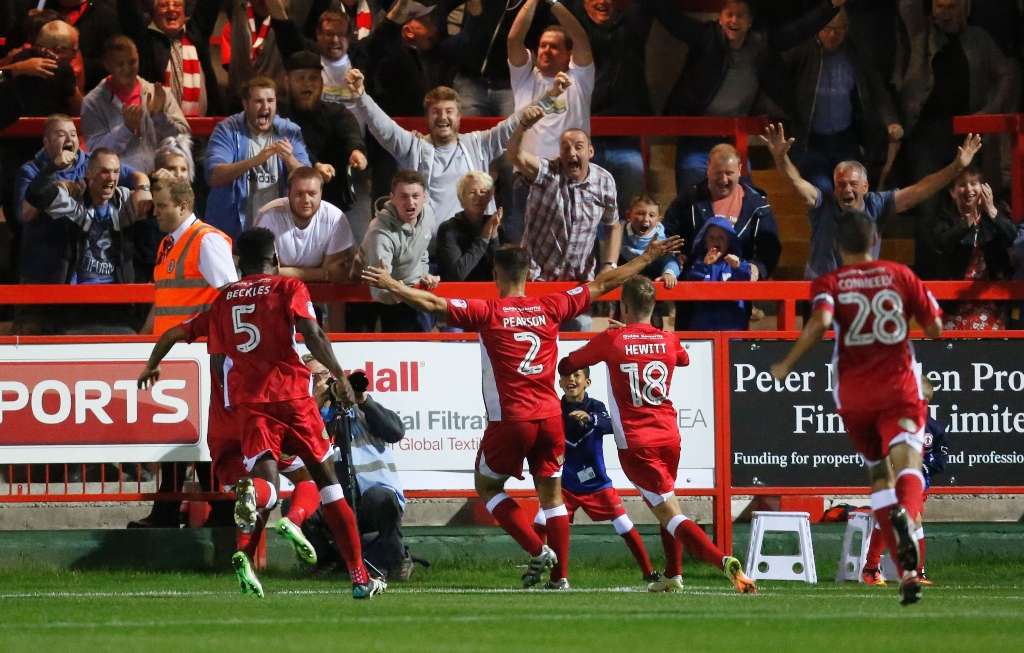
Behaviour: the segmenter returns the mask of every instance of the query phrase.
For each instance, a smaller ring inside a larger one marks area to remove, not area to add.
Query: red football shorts
[[[606,521],[611,521],[626,513],[624,506],[618,494],[614,488],[610,487],[593,493],[583,494],[575,494],[563,488],[562,493],[564,503],[572,521],[576,510],[582,508],[589,518],[595,522]]]
[[[218,486],[222,488],[231,486],[247,473],[242,457],[241,440],[241,425],[238,419],[238,410],[224,408],[220,385],[214,382],[210,400],[207,442],[211,458],[214,477]]]
[[[637,488],[646,501],[653,506],[658,505],[664,501],[664,496],[674,492],[680,455],[681,447],[677,444],[654,447],[642,447],[618,450],[621,467],[626,476]]]
[[[523,459],[527,461],[530,472],[534,477],[557,477],[561,475],[565,446],[562,416],[558,414],[544,419],[521,421],[488,422],[477,456],[476,470],[486,476],[499,480],[512,476],[523,479]]]
[[[856,450],[869,462],[878,462],[887,456],[891,447],[900,443],[906,443],[921,451],[924,442],[923,431],[927,415],[927,404],[922,400],[913,400],[890,407],[874,410],[839,411],[845,425],[848,435]],[[913,424],[913,430],[909,430],[901,423],[908,418]]]
[[[295,455],[305,461],[321,462],[331,454],[331,444],[315,401],[311,397],[286,401],[255,404],[239,404],[235,409],[242,424],[242,452],[247,470],[251,471],[252,467],[261,456],[268,453],[278,462],[283,458],[282,451]]]

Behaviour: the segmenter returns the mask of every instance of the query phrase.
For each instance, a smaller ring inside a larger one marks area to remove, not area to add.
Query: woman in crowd
[[[457,194],[463,210],[440,225],[437,235],[436,256],[442,281],[489,281],[493,279],[492,265],[494,252],[500,242],[502,209],[498,209],[492,214],[486,214],[494,196],[494,181],[488,174],[478,171],[470,171],[457,182]]]
[[[991,188],[978,168],[968,167],[956,177],[949,190],[952,201],[942,211],[935,222],[934,237],[942,267],[939,278],[954,280],[992,281],[1009,279],[1012,273],[1008,249],[1012,246],[1016,234],[1014,224],[996,205]],[[964,301],[946,307],[943,327],[950,330],[994,330],[1006,328],[1006,309],[994,301]]]

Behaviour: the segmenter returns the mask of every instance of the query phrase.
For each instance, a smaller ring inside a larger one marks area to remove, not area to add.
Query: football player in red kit
[[[242,435],[242,453],[249,476],[236,483],[235,522],[244,530],[253,530],[277,502],[278,468],[283,449],[300,457],[319,488],[324,515],[351,576],[353,598],[368,598],[386,588],[382,580],[370,578],[362,561],[361,543],[355,517],[347,503],[330,462],[331,444],[324,431],[318,408],[311,395],[313,381],[297,350],[294,335],[301,332],[311,353],[338,378],[335,392],[343,402],[353,403],[354,397],[330,345],[315,319],[308,291],[299,279],[279,276],[273,234],[265,229],[254,229],[243,233],[235,243],[243,278],[225,287],[207,312],[169,330],[159,339],[139,380],[140,389],[151,386],[160,376],[159,363],[176,342],[206,336],[212,365],[218,372],[224,391],[224,405],[235,411]],[[263,597],[263,590],[244,551],[235,552],[231,559],[243,591]]]
[[[622,471],[638,489],[666,532],[662,536],[666,557],[666,576],[648,586],[651,591],[676,591],[682,588],[679,545],[687,546],[695,557],[722,570],[740,593],[756,593],[756,585],[744,574],[739,560],[722,552],[707,536],[702,528],[683,514],[674,492],[681,449],[676,411],[669,397],[674,368],[689,365],[688,355],[675,334],[663,331],[650,324],[656,300],[654,284],[645,277],[637,276],[628,280],[623,287],[621,305],[624,327],[610,329],[594,336],[587,344],[560,361],[558,371],[563,375],[602,362],[606,363],[609,383],[609,408]]]
[[[917,602],[921,596],[921,584],[918,576],[919,548],[914,534],[920,523],[924,480],[921,470],[927,405],[922,396],[919,374],[908,335],[911,318],[916,319],[928,337],[935,338],[941,334],[941,312],[936,300],[907,266],[887,261],[875,261],[870,253],[879,236],[870,218],[861,212],[848,212],[841,219],[836,240],[844,266],[814,279],[811,290],[813,314],[787,356],[770,370],[780,382],[788,376],[798,360],[818,342],[829,328],[835,327],[835,353],[833,357],[834,397],[852,443],[868,465],[872,489],[871,507],[890,552],[901,573],[900,594],[903,605]]]
[[[522,578],[524,588],[537,584],[545,570],[552,569],[547,589],[568,589],[569,520],[562,496],[560,479],[565,447],[561,403],[555,391],[555,373],[559,324],[582,313],[594,298],[614,289],[655,260],[680,248],[681,240],[677,237],[651,243],[646,252],[619,268],[604,271],[592,281],[562,292],[536,297],[526,297],[525,288],[531,259],[524,247],[500,246],[493,261],[499,300],[447,299],[410,287],[392,278],[384,268],[367,267],[362,278],[372,285],[392,292],[396,297],[415,308],[445,317],[450,325],[478,332],[482,348],[483,398],[489,421],[479,448],[474,479],[477,492],[501,527],[532,557]],[[508,477],[522,478],[524,458],[528,463],[547,522],[548,547],[533,530],[531,516],[503,490]]]

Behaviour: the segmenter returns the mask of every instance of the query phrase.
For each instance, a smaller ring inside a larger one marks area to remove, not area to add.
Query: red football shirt
[[[523,421],[543,419],[561,414],[561,403],[555,391],[555,374],[557,362],[557,340],[560,323],[582,313],[590,304],[589,287],[582,285],[564,292],[535,297],[509,297],[491,300],[448,299],[448,324],[479,333],[482,350],[482,371],[483,397],[489,421]]]
[[[813,310],[824,310],[834,314],[835,348],[832,364],[832,385],[837,407],[844,410],[874,410],[921,398],[915,359],[908,333],[910,318],[916,318],[919,324],[927,324],[942,314],[935,299],[916,275],[904,265],[887,261],[874,261],[839,268],[816,279],[811,286]]]
[[[250,275],[225,287],[208,310],[184,323],[190,341],[206,335],[210,354],[224,354],[225,405],[278,402],[312,396],[312,378],[297,349],[295,341],[296,318],[315,319],[308,289],[299,279],[268,275]]]
[[[619,449],[679,445],[680,439],[675,410],[669,396],[674,367],[689,365],[689,357],[675,334],[663,331],[649,324],[634,323],[620,329],[610,329],[596,335],[585,345],[568,356],[570,365],[577,369],[603,362],[607,365],[610,402],[609,406],[616,443]]]

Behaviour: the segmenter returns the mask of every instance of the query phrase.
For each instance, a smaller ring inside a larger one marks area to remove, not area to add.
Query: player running
[[[603,361],[607,366],[610,406],[615,440],[622,469],[629,480],[636,486],[669,537],[662,537],[668,567],[665,578],[651,583],[647,589],[657,592],[670,592],[682,589],[681,570],[676,566],[680,556],[677,542],[689,548],[695,557],[722,570],[739,593],[755,593],[757,585],[743,573],[740,561],[734,557],[725,555],[707,536],[702,528],[683,514],[674,492],[681,449],[676,412],[669,395],[674,368],[689,365],[688,355],[675,334],[662,331],[650,323],[657,295],[653,283],[645,277],[637,276],[628,280],[623,287],[621,305],[624,327],[610,329],[594,336],[586,345],[560,361],[558,371],[563,375]]]
[[[661,580],[661,575],[654,569],[640,534],[628,515],[621,499],[606,471],[603,449],[604,436],[612,433],[611,419],[604,404],[586,393],[591,384],[589,366],[559,377],[559,385],[563,391],[562,414],[566,445],[562,479],[562,493],[570,523],[574,522],[575,512],[581,508],[593,522],[610,521],[638,564],[646,582],[653,583]],[[542,539],[546,537],[544,510],[540,508],[534,517],[534,529]]]
[[[176,342],[206,335],[213,368],[221,371],[225,405],[233,410],[242,428],[242,453],[249,476],[236,483],[235,521],[245,530],[253,530],[262,512],[264,518],[277,502],[278,468],[282,449],[297,454],[319,488],[322,510],[353,581],[353,598],[369,598],[387,587],[381,580],[370,578],[362,561],[361,543],[356,521],[330,464],[331,444],[325,434],[317,405],[311,396],[312,379],[295,346],[295,331],[301,332],[310,351],[338,380],[333,390],[344,403],[351,404],[355,398],[330,345],[315,319],[307,287],[297,279],[278,276],[278,263],[272,232],[262,228],[244,232],[235,243],[243,278],[225,287],[209,310],[166,332],[158,341],[139,380],[140,389],[151,386],[160,376],[159,364]],[[231,559],[243,591],[263,597],[263,590],[244,551],[237,551]]]
[[[366,267],[361,277],[373,286],[387,290],[409,306],[447,318],[448,324],[479,333],[482,348],[483,398],[489,420],[477,456],[474,479],[476,491],[498,523],[532,557],[522,578],[524,587],[536,586],[545,570],[553,569],[547,589],[568,589],[569,518],[562,497],[560,477],[565,447],[560,400],[553,389],[559,324],[582,313],[594,298],[616,288],[659,257],[679,250],[682,240],[675,237],[651,243],[645,253],[619,268],[606,270],[592,281],[563,292],[528,298],[525,289],[531,259],[524,248],[512,246],[499,247],[494,256],[494,272],[500,298],[491,300],[467,299],[447,299],[407,286],[391,277],[384,268]],[[508,477],[522,478],[524,458],[528,464],[547,523],[548,547],[533,530],[530,515],[503,490]]]
[[[853,445],[866,461],[871,483],[871,507],[891,555],[901,574],[900,593],[903,606],[921,599],[921,583],[918,575],[919,551],[914,532],[919,526],[923,503],[922,449],[927,411],[908,333],[911,318],[916,319],[930,339],[941,335],[941,311],[933,296],[907,266],[887,261],[874,261],[871,252],[879,237],[869,216],[859,212],[849,212],[842,218],[836,240],[844,266],[815,279],[811,286],[812,316],[786,357],[770,369],[775,379],[784,380],[799,359],[817,343],[831,326],[835,325],[835,353],[833,357],[834,398]]]

